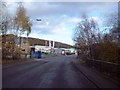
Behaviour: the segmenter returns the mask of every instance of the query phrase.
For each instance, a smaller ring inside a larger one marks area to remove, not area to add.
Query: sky
[[[102,29],[104,25],[104,21],[105,17],[104,17],[106,13],[108,14],[113,12],[116,11],[117,11],[117,0],[113,2],[113,0],[105,0],[109,2],[74,2],[78,0],[72,1],[68,1],[64,2],[64,1],[57,2],[53,0],[52,0],[48,2],[48,0],[42,1],[38,1],[40,2],[33,0],[26,0],[24,1],[24,5],[25,7],[27,12],[27,16],[29,16],[31,21],[33,25],[32,27],[32,31],[29,36],[30,37],[38,38],[43,39],[51,40],[61,42],[72,45],[74,45],[74,44],[73,40],[72,40],[76,25],[81,21],[81,17],[82,13],[84,13],[88,14],[91,19],[91,17],[94,18],[98,23],[100,28]],[[8,9],[9,13],[13,14],[13,12],[14,14],[17,6],[16,0],[7,1],[8,0],[6,0]],[[36,19],[41,19],[41,21],[37,21]],[[17,1],[18,3],[18,0]]]

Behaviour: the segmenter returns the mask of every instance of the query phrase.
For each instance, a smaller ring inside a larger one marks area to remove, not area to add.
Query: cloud
[[[85,13],[89,15],[95,19],[98,23],[98,24],[102,24],[104,22],[101,20],[105,19],[102,17],[103,13],[110,12],[116,10],[117,6],[116,8],[117,3],[106,3],[100,2],[102,3],[94,2],[95,3],[87,2],[88,3],[84,2],[32,2],[30,3],[26,3],[24,4],[27,12],[27,15],[31,18],[31,22],[33,23],[32,29],[32,33],[29,35],[32,36],[39,37],[47,39],[47,38],[50,39],[59,40],[65,42],[66,42],[70,41],[72,32],[73,31],[72,29],[77,23],[81,21],[81,16],[84,12]],[[13,4],[8,6],[10,12],[13,12],[13,8],[16,6]],[[37,19],[41,19],[42,21],[39,22],[35,20]],[[66,37],[67,39],[68,40],[64,40],[63,37]]]
[[[52,34],[57,33],[55,34],[60,33],[58,34],[62,33],[60,29],[56,28],[59,27],[61,27],[64,33],[66,28],[62,26],[59,25],[62,23],[66,23],[64,24],[68,25],[73,28],[77,25],[74,25],[81,21],[81,19],[80,19],[82,14],[84,13],[89,14],[94,13],[91,15],[93,15],[92,17],[96,18],[97,21],[100,26],[102,26],[104,17],[103,19],[102,15],[105,16],[102,14],[107,12],[108,10],[110,13],[112,9],[112,12],[116,5],[118,4],[114,3],[101,3],[93,2],[95,3],[87,2],[89,3],[81,2],[83,3],[75,2],[71,2],[73,3],[69,2],[68,3],[62,2],[49,2],[45,3],[47,2],[39,3],[34,2],[30,4],[29,5],[29,6],[26,5],[27,10],[27,14],[32,18],[35,20],[36,18],[40,19],[39,18],[43,20],[41,22],[37,22],[40,24],[32,23],[34,24],[33,28],[34,26],[33,30],[39,30],[39,32],[45,35],[47,35]],[[66,32],[66,33],[71,31],[70,30]],[[50,23],[47,25],[45,24]],[[97,13],[97,15],[94,14]]]
[[[54,27],[52,31],[54,35],[57,34],[62,35],[66,35],[70,33],[67,27],[66,28],[64,23],[60,23],[60,24]]]
[[[76,24],[80,22],[81,20],[81,18],[74,17],[72,18],[68,18],[64,21],[66,22],[69,23],[75,23]]]
[[[26,0],[25,2],[30,2],[28,1],[35,2],[119,2],[119,0],[94,0],[96,1],[92,0],[83,0],[85,1],[81,0]],[[23,1],[24,2],[24,0],[5,0],[3,1],[12,2],[16,2]]]

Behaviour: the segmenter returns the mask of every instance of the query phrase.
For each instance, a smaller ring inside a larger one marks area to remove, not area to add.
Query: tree
[[[2,43],[2,58],[4,59],[8,57],[8,56],[12,56],[14,52],[15,41],[13,37],[13,36],[10,35],[10,37],[7,36],[7,34],[10,30],[12,26],[12,22],[11,24],[12,19],[10,13],[9,15],[7,8],[8,10],[7,3],[5,2],[0,1],[0,7],[1,5],[0,12],[0,18],[1,16],[0,21],[0,32],[2,40],[1,45]]]
[[[15,43],[15,38],[17,37],[11,34],[7,34],[9,35],[2,35],[2,58],[5,59],[9,59],[7,58],[11,59],[14,58],[14,57],[17,47],[14,46],[16,46]]]
[[[113,40],[110,42],[115,41],[120,47],[120,42],[119,44],[120,38],[120,2],[118,2],[118,9],[117,10],[110,13],[107,13],[104,15],[105,17],[104,25],[110,28],[109,31],[110,36],[111,35]]]
[[[31,30],[31,28],[32,24],[31,24],[28,16],[26,16],[26,10],[23,5],[24,4],[20,2],[18,3],[19,5],[17,9],[16,16],[14,18],[14,28],[15,28],[18,35],[20,42],[19,40],[20,47],[21,49],[21,35],[25,33],[26,32],[27,32],[27,36],[30,34]]]
[[[0,1],[0,7],[1,5],[0,12],[0,18],[1,16],[0,21],[0,34],[5,35],[6,35],[8,31],[11,26],[9,25],[11,22],[11,17],[7,10],[7,4],[4,2]]]
[[[17,38],[18,42],[18,45],[20,50],[19,53],[19,57],[21,53],[21,49],[22,47],[21,48],[22,40],[21,35],[25,33],[26,31],[27,33],[27,38],[28,36],[29,35],[31,31],[31,27],[32,25],[29,18],[26,14],[26,9],[24,7],[22,2],[20,2],[19,1],[18,6],[15,17],[14,18],[14,28],[16,31],[16,33],[18,37],[17,36],[18,40]]]
[[[98,42],[98,38],[99,32],[98,34],[99,29],[98,26],[97,21],[95,21],[92,17],[90,20],[86,14],[83,14],[82,19],[83,20],[79,23],[78,24],[76,28],[75,34],[74,37],[74,42],[75,40],[79,47],[80,46],[88,46],[88,50],[86,50],[90,52],[90,57],[92,53],[91,47],[90,46],[95,43]],[[95,33],[96,32],[98,33]]]

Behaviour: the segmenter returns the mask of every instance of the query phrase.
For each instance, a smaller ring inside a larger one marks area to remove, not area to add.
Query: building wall
[[[26,43],[22,43],[21,47],[22,45],[22,49],[25,49],[24,53],[25,51],[25,53],[29,53],[30,49],[30,45],[27,41]]]

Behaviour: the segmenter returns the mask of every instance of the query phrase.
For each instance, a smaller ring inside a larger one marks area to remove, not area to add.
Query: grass
[[[31,58],[25,58],[27,59],[22,59],[18,60],[18,59],[15,60],[11,59],[7,59],[1,60],[0,64],[9,64],[16,63],[20,62],[27,61],[31,60]]]

